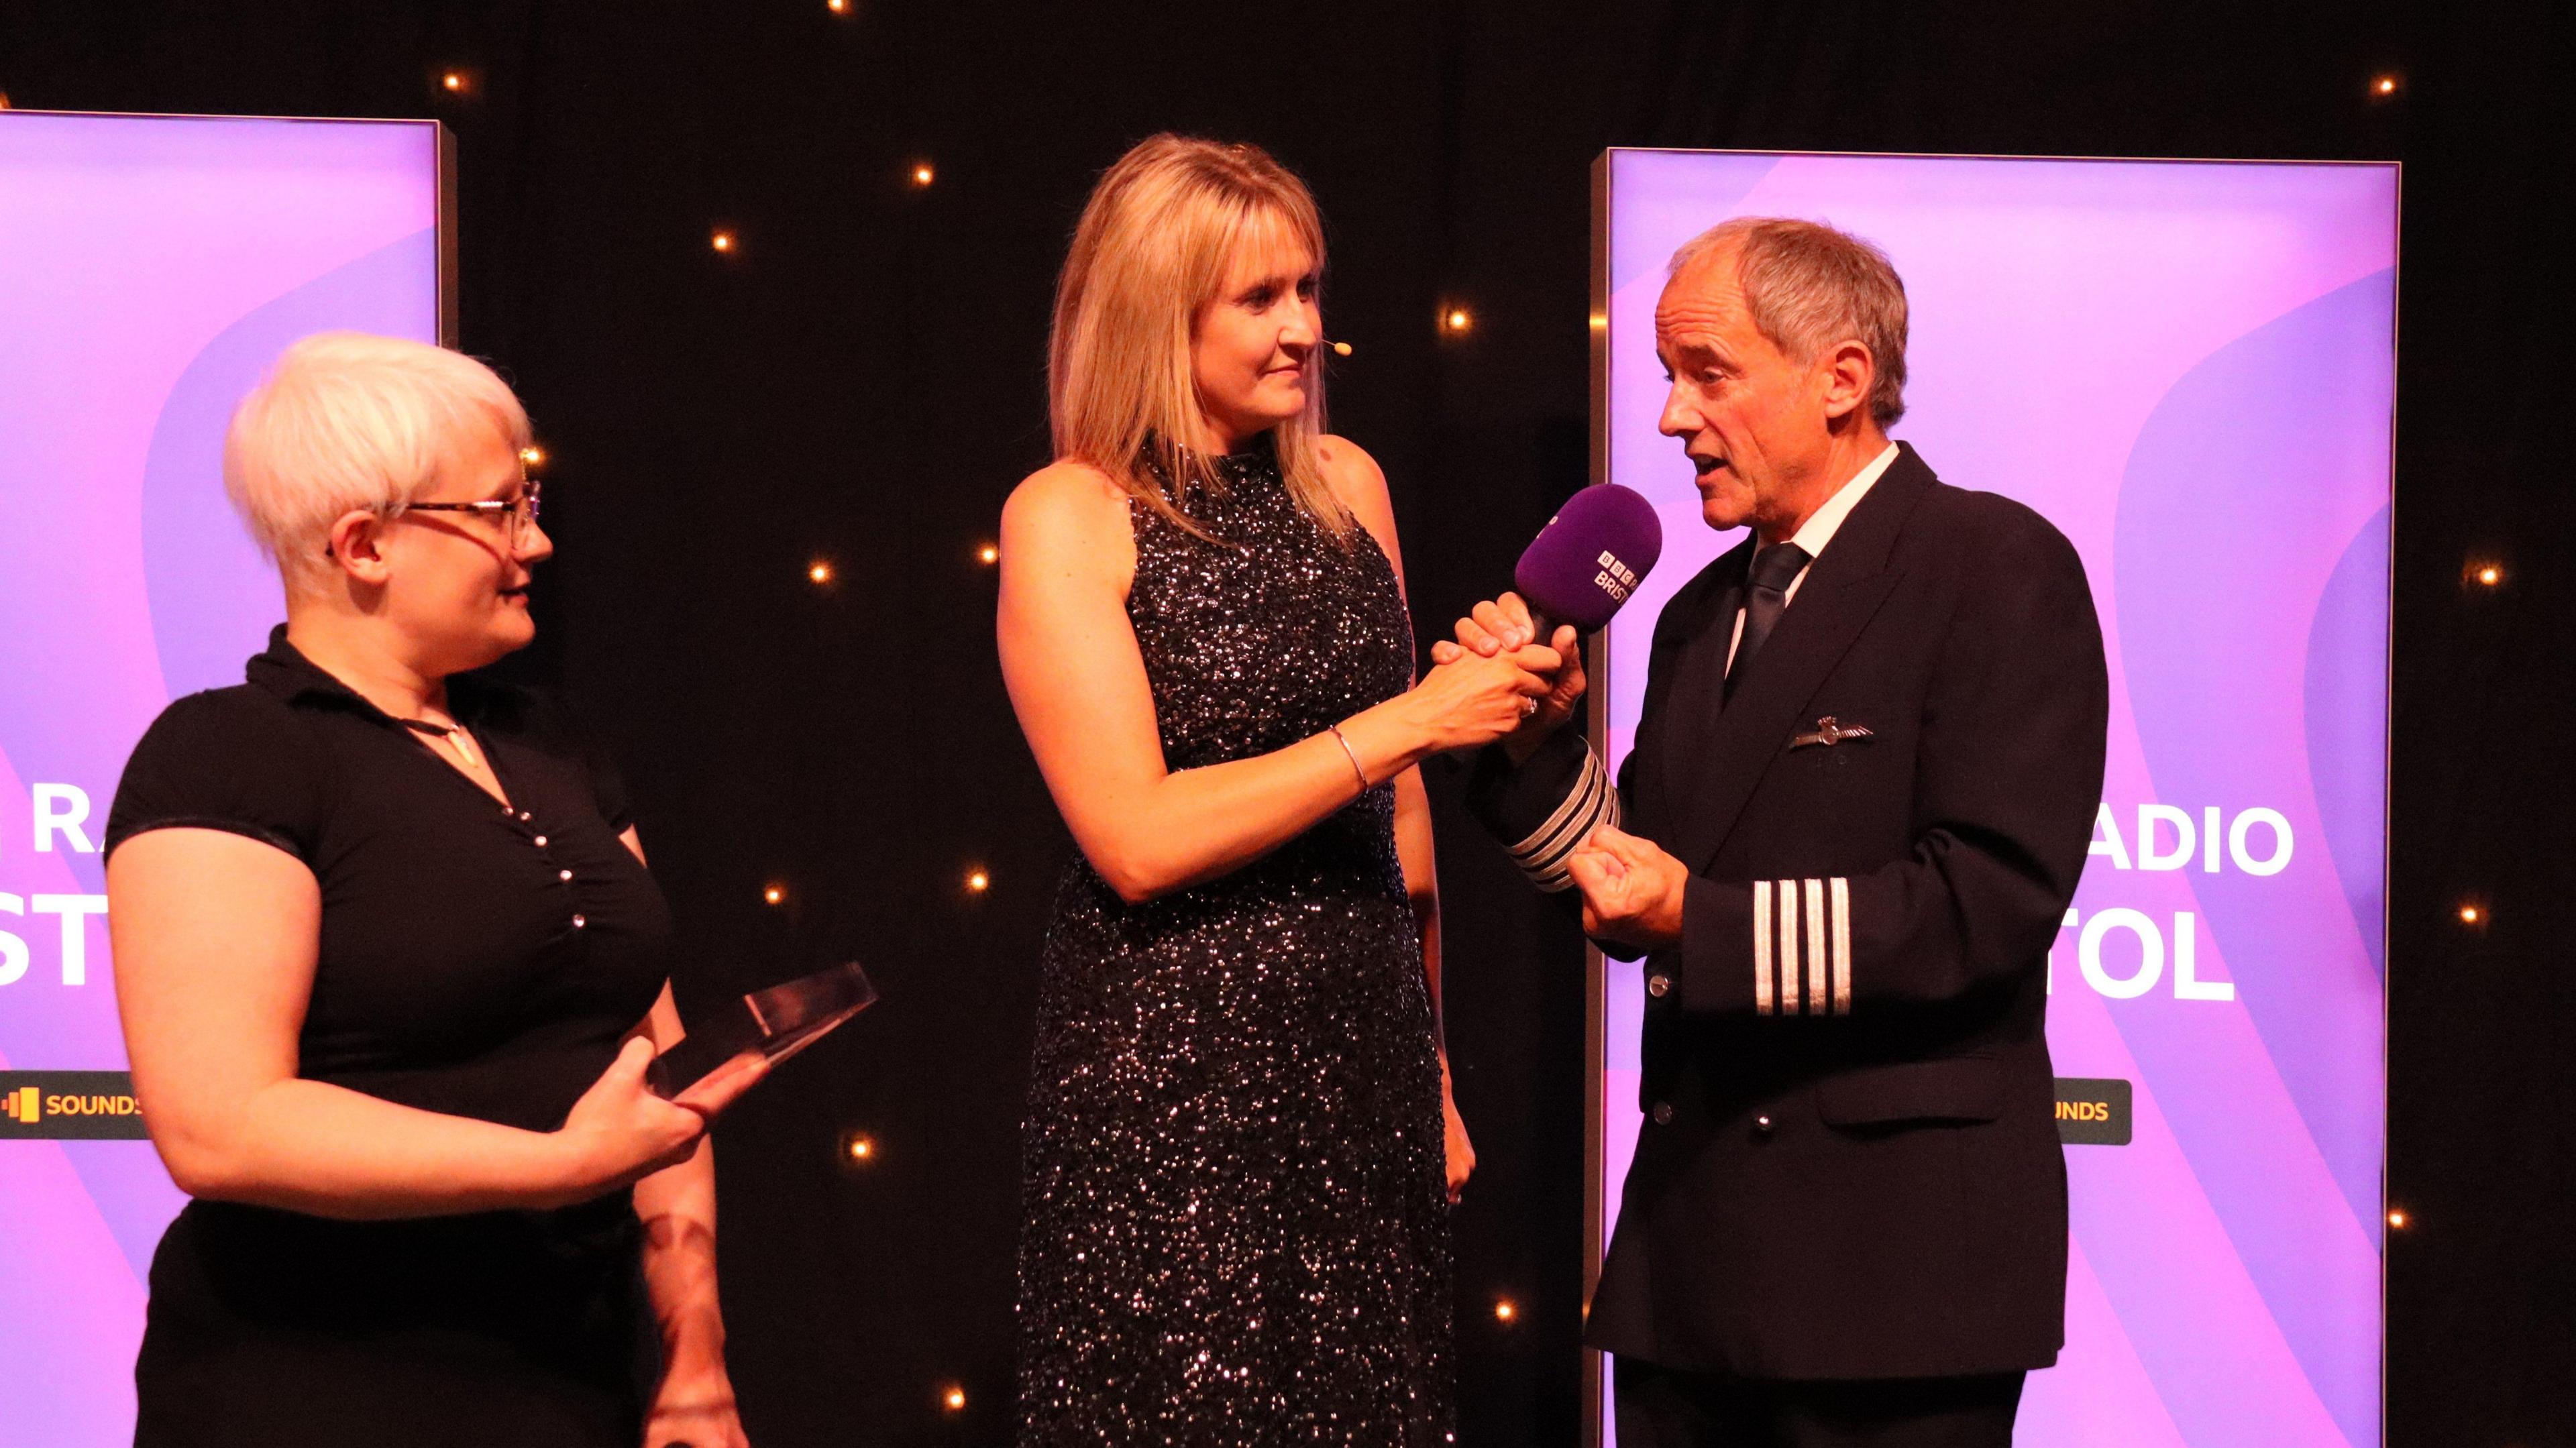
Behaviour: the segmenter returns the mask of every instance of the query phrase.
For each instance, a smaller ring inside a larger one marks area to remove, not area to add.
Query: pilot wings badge
[[[1792,749],[1808,746],[1832,746],[1844,740],[1874,738],[1874,732],[1866,726],[1840,723],[1835,716],[1823,716],[1816,721],[1812,731],[1794,736],[1788,745]]]

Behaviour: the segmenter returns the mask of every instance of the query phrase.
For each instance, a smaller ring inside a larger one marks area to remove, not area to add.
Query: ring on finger
[[[1539,706],[1539,700],[1531,696],[1524,696],[1521,705],[1521,713],[1524,718],[1533,717]]]

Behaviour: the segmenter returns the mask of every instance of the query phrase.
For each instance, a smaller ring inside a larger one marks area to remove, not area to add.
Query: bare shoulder
[[[1061,459],[1033,473],[1015,487],[1005,505],[1003,516],[1006,530],[1014,528],[1093,530],[1114,523],[1123,531],[1129,494],[1106,474],[1088,463]]]
[[[1354,442],[1340,436],[1328,435],[1318,438],[1318,453],[1328,482],[1341,502],[1370,533],[1391,560],[1400,558],[1394,514],[1384,473],[1374,459]]]
[[[1371,507],[1380,512],[1389,511],[1387,483],[1383,471],[1372,456],[1354,442],[1341,436],[1328,434],[1318,438],[1317,449],[1328,481],[1346,506],[1365,515]]]
[[[1080,461],[1060,460],[1032,474],[1017,485],[1006,502],[1002,514],[1002,560],[1006,577],[1035,562],[1052,572],[1072,567],[1087,571],[1103,571],[1121,582],[1132,572],[1134,543],[1126,490],[1101,470]]]

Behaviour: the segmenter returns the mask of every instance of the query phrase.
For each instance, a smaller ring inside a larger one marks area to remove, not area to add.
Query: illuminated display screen
[[[132,1441],[133,1373],[151,1251],[182,1201],[141,1132],[118,1028],[104,921],[103,864],[96,852],[117,778],[135,739],[174,696],[233,683],[283,611],[277,581],[230,512],[220,486],[220,439],[233,405],[289,341],[340,327],[437,341],[440,329],[440,140],[436,125],[0,113],[0,1362],[0,1448],[99,1448]]]
[[[1948,483],[2020,499],[2068,534],[2084,559],[2106,635],[2112,699],[2108,767],[2091,860],[2052,954],[2049,1026],[2073,1205],[2066,1348],[2056,1368],[2030,1378],[2015,1441],[2030,1448],[2375,1448],[2381,1440],[2385,782],[2397,180],[2394,166],[2061,161],[1613,151],[1605,159],[1607,475],[1649,496],[1666,530],[1663,559],[1609,632],[1608,759],[1625,758],[1642,705],[1652,621],[1677,588],[1744,535],[1707,528],[1680,444],[1655,430],[1666,387],[1653,347],[1652,311],[1677,245],[1740,214],[1822,219],[1881,245],[1904,279],[1912,308],[1906,417],[1895,428]],[[1603,974],[1600,1166],[1605,1239],[1637,1133],[1642,971],[1612,962]]]

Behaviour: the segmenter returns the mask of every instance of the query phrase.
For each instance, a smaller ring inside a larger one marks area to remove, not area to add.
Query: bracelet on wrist
[[[1328,730],[1340,745],[1350,764],[1359,787],[1359,793],[1364,795],[1373,786],[1359,759],[1355,748],[1344,734],[1339,724],[1328,725]]]

